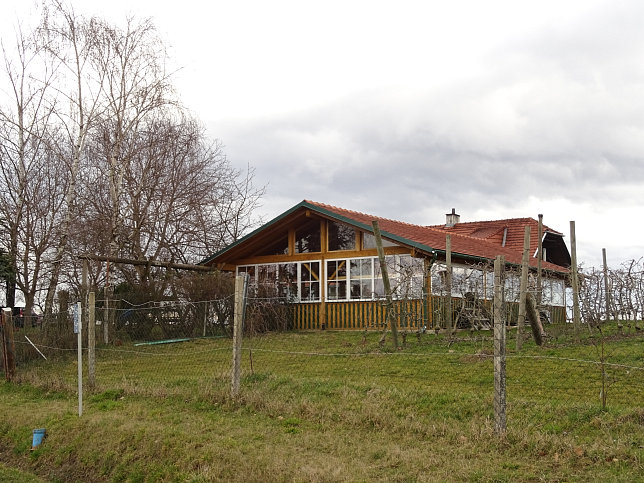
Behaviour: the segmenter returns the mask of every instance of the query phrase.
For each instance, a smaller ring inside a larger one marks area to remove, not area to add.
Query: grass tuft
[[[520,354],[507,351],[508,428],[503,438],[494,433],[492,365],[489,336],[453,341],[443,336],[408,337],[404,351],[378,347],[378,334],[349,333],[327,332],[268,334],[252,339],[253,371],[245,354],[242,365],[241,393],[235,399],[230,396],[230,341],[222,339],[202,340],[188,346],[151,346],[141,350],[124,344],[121,350],[98,353],[97,391],[86,397],[83,417],[76,416],[75,359],[67,358],[20,367],[19,384],[1,383],[0,461],[31,470],[50,480],[75,481],[519,481],[637,481],[644,472],[644,418],[641,371],[631,368],[641,363],[641,336],[610,340],[611,361],[625,366],[612,371],[607,410],[601,410],[598,388],[599,369],[593,362],[595,348],[588,339],[574,345],[561,336],[544,349],[527,342]],[[37,452],[30,452],[31,429],[47,426],[49,438]]]

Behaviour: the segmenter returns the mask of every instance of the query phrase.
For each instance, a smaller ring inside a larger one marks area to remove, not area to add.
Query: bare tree
[[[165,68],[166,52],[150,20],[137,22],[130,18],[122,29],[97,18],[76,15],[72,6],[60,0],[44,1],[40,22],[33,34],[17,36],[16,48],[10,52],[3,47],[6,84],[0,104],[0,151],[1,165],[0,248],[4,248],[11,266],[5,274],[9,279],[9,297],[13,305],[13,273],[29,307],[38,293],[45,293],[45,314],[52,313],[55,294],[61,283],[77,288],[80,269],[75,256],[84,252],[194,263],[244,234],[256,222],[252,215],[265,189],[254,186],[253,169],[238,170],[225,158],[220,142],[208,140],[200,123],[187,114],[179,102]],[[151,281],[162,294],[169,288],[171,272],[158,279],[147,267],[121,270],[120,279],[133,284]],[[93,285],[109,283],[107,272],[98,264],[91,265],[90,280]]]
[[[113,255],[119,250],[123,205],[122,201],[124,176],[126,176],[131,156],[124,152],[126,142],[132,144],[133,137],[142,128],[145,121],[150,118],[155,119],[172,113],[162,112],[162,108],[175,103],[174,93],[165,69],[165,60],[166,56],[163,44],[157,36],[151,20],[147,19],[137,23],[132,19],[128,19],[124,30],[104,22],[96,21],[92,23],[93,38],[99,47],[96,51],[96,56],[92,58],[95,70],[104,74],[105,110],[102,117],[100,130],[107,164],[106,176],[111,200],[109,254]]]
[[[73,221],[77,214],[76,194],[79,173],[87,140],[99,114],[103,108],[101,104],[105,72],[92,70],[91,60],[101,46],[96,42],[94,31],[95,19],[87,19],[76,15],[72,7],[59,0],[53,0],[51,10],[46,9],[40,29],[41,41],[51,56],[59,61],[61,66],[58,91],[69,110],[59,108],[55,111],[59,124],[65,136],[65,142],[57,147],[59,158],[67,169],[67,187],[65,195],[64,214],[59,225],[57,240],[51,259],[51,273],[45,303],[45,313],[50,314],[53,307],[54,297],[60,278],[62,264],[65,256]]]
[[[172,262],[195,263],[212,251],[219,249],[239,236],[239,230],[252,224],[251,213],[264,189],[254,187],[251,173],[243,173],[233,168],[223,153],[219,143],[209,141],[197,122],[186,117],[179,120],[172,118],[149,119],[141,123],[138,130],[124,139],[121,150],[128,160],[122,164],[123,176],[119,206],[120,220],[117,236],[107,239],[105,235],[111,227],[113,205],[106,180],[111,174],[100,169],[96,169],[84,203],[86,218],[81,225],[99,236],[84,236],[84,240],[95,243],[100,239],[104,250],[117,239],[118,256],[140,259],[150,258]],[[146,284],[152,275],[148,267],[140,266],[120,270],[130,284]],[[110,147],[101,142],[91,148],[102,152]]]
[[[42,179],[46,172],[50,151],[47,142],[54,105],[52,98],[52,84],[58,64],[44,54],[44,49],[35,32],[25,32],[18,26],[12,44],[2,43],[3,73],[2,91],[3,96],[0,107],[0,218],[4,221],[0,226],[0,235],[7,248],[7,256],[11,269],[11,275],[7,281],[6,302],[9,306],[15,305],[16,284],[24,295],[27,314],[31,313],[38,285],[42,258],[48,248],[55,207],[55,193],[51,193]]]

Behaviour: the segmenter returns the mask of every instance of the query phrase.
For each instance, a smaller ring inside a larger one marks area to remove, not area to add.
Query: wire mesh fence
[[[374,418],[374,424],[385,424],[376,408],[380,405],[400,418],[407,419],[419,415],[446,420],[475,421],[484,426],[494,418],[494,331],[482,325],[449,331],[427,326],[412,308],[429,306],[431,300],[400,307],[392,315],[399,323],[399,348],[395,348],[389,327],[373,317],[358,330],[293,330],[299,307],[285,298],[249,297],[246,304],[241,354],[240,396],[267,404],[280,400],[301,408],[328,407],[321,400],[354,413],[353,418]],[[234,296],[198,302],[167,301],[135,304],[123,300],[95,301],[95,379],[89,387],[88,395],[112,391],[116,395],[133,395],[156,398],[174,397],[207,401],[230,398],[232,362]],[[545,325],[546,343],[542,348],[533,343],[529,331],[523,332],[524,343],[520,352],[515,350],[516,327],[507,326],[507,426],[545,431],[567,431],[579,424],[587,424],[600,410],[640,411],[644,404],[644,356],[641,351],[642,333],[615,322],[598,327],[584,326],[581,334],[575,332],[569,323]],[[69,311],[14,328],[16,380],[51,389],[74,392],[77,384],[76,337]],[[85,362],[90,348],[85,334],[82,351]]]
[[[400,408],[406,407],[403,399],[415,400],[414,408],[424,408],[440,418],[474,418],[482,421],[493,419],[494,375],[493,361],[494,353],[492,330],[458,331],[453,335],[427,331],[401,332],[401,349],[393,349],[390,333],[384,344],[379,330],[361,332],[247,333],[243,343],[242,388],[269,391],[276,386],[292,385],[291,392],[285,396],[297,399],[298,391],[313,390],[320,387],[354,387],[366,394],[373,390],[392,391],[400,397]],[[639,348],[643,338],[637,333],[608,336],[603,342],[609,354],[601,357],[600,340],[588,337],[576,344],[573,332],[561,328],[545,350],[527,340],[520,353],[514,350],[515,327],[508,331],[506,392],[508,427],[553,431],[574,426],[588,416],[606,409],[636,411],[644,407],[644,361]]]

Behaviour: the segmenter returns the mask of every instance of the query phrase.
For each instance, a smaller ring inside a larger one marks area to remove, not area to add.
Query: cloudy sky
[[[230,160],[237,166],[253,165],[257,183],[268,185],[260,214],[268,220],[305,198],[417,224],[440,224],[453,206],[465,221],[543,215],[545,223],[569,236],[569,220],[576,220],[579,260],[598,266],[605,246],[611,265],[644,255],[644,20],[644,2],[611,0],[557,1],[329,1],[200,1],[162,2],[147,0],[75,1],[77,12],[92,13],[120,22],[127,14],[153,18],[177,67],[176,84],[183,100],[206,125],[211,136],[221,139]],[[2,18],[22,15],[29,1],[4,0],[0,9]]]

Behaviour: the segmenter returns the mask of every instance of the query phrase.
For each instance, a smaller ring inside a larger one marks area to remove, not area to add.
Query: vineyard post
[[[500,435],[505,434],[506,428],[506,364],[505,355],[506,331],[505,322],[503,319],[503,295],[504,291],[503,282],[503,273],[505,262],[504,257],[500,255],[496,257],[494,265],[494,299],[493,303],[494,309],[494,403],[495,425],[495,432]]]

